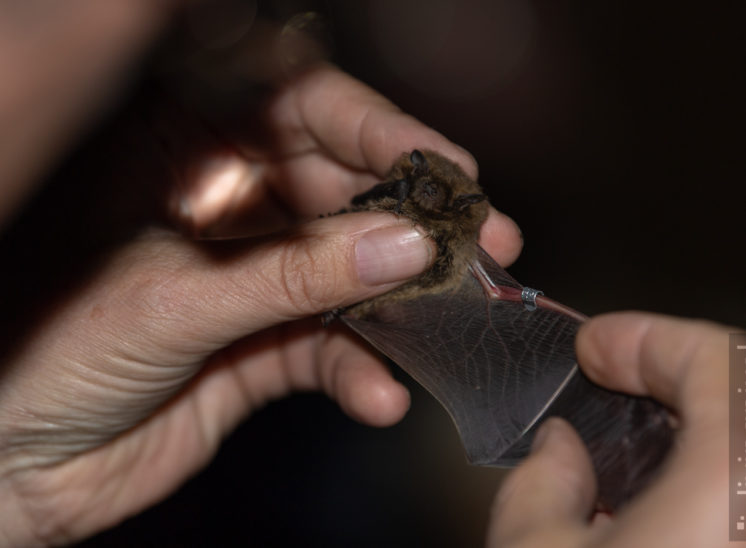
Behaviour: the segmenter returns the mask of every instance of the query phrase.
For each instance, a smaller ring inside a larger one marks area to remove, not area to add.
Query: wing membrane
[[[344,315],[343,321],[396,363],[435,396],[450,414],[460,434],[469,460],[473,464],[507,466],[515,464],[528,453],[535,430],[547,416],[558,415],[570,421],[589,447],[599,479],[602,504],[613,509],[644,486],[670,447],[673,437],[665,409],[650,400],[610,392],[591,383],[576,366],[574,340],[583,316],[547,299],[532,311],[516,296],[522,287],[479,247],[475,267],[463,275],[457,288],[438,294],[424,294],[410,300],[389,302],[360,318]]]

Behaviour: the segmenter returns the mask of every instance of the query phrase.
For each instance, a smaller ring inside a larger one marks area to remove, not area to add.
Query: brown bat
[[[351,211],[369,210],[389,211],[409,218],[430,233],[439,251],[434,265],[419,277],[388,293],[333,314],[406,371],[438,399],[451,416],[459,432],[471,464],[512,467],[527,455],[536,428],[549,416],[562,416],[576,428],[590,451],[599,483],[598,507],[613,511],[649,483],[671,446],[674,435],[666,409],[653,400],[609,391],[590,382],[577,366],[574,348],[575,335],[585,316],[546,297],[539,291],[522,286],[501,268],[477,243],[480,228],[487,216],[488,202],[480,187],[459,166],[435,152],[415,150],[397,160],[385,181],[352,199]]]

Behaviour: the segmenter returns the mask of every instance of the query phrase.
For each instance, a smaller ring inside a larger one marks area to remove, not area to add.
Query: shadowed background
[[[746,268],[743,245],[745,197],[742,170],[741,92],[735,75],[742,70],[735,15],[698,2],[671,8],[649,2],[524,2],[516,0],[332,1],[322,2],[291,1],[259,4],[257,19],[216,21],[217,27],[246,34],[261,17],[279,22],[311,21],[333,61],[472,153],[480,164],[480,180],[495,206],[514,218],[523,230],[526,248],[510,272],[520,281],[588,314],[630,308],[711,319],[745,327]],[[80,546],[477,546],[482,544],[488,509],[501,477],[500,471],[467,466],[455,429],[443,410],[419,387],[395,370],[412,391],[412,410],[400,425],[382,431],[355,424],[322,396],[302,395],[272,404],[253,416],[227,440],[212,465],[165,502]],[[33,203],[29,215],[55,197],[53,187]],[[232,1],[255,15],[252,2]],[[112,117],[126,116],[126,106]]]

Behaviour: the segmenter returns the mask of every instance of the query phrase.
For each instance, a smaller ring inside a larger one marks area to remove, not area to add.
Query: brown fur
[[[409,218],[417,225],[426,231],[436,243],[438,255],[432,267],[416,278],[391,292],[351,307],[345,312],[357,317],[362,317],[377,306],[393,299],[407,300],[425,292],[442,292],[455,288],[475,254],[480,228],[487,216],[489,205],[478,184],[467,176],[460,166],[436,152],[427,150],[403,154],[392,167],[384,181],[369,191],[354,198],[350,211],[395,211],[398,205],[400,209],[399,214]],[[402,201],[395,192],[396,181],[406,180],[410,190]],[[417,166],[417,159],[425,158],[425,164]]]

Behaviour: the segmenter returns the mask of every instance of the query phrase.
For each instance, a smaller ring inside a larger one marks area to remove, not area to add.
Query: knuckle
[[[324,310],[334,304],[334,297],[340,280],[334,267],[334,257],[329,253],[324,252],[324,246],[315,245],[310,241],[300,238],[291,245],[286,246],[280,257],[278,281],[281,293],[285,298],[293,312],[303,315],[313,314]]]

